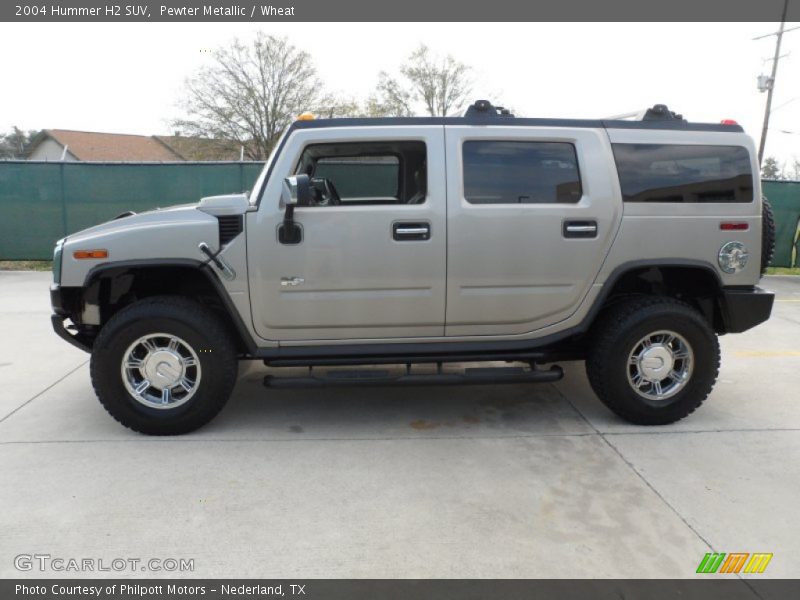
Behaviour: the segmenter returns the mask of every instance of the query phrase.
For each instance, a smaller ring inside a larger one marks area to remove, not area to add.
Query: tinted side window
[[[427,157],[425,141],[364,140],[357,141],[309,144],[305,147],[294,172],[307,174],[311,179],[313,200],[311,206],[404,204],[423,204],[427,198]]]
[[[464,187],[464,197],[472,204],[576,203],[581,199],[582,191],[575,149],[572,144],[559,142],[532,142],[471,140],[463,143]]]
[[[749,153],[745,147],[730,146],[656,144],[612,144],[624,201],[631,202],[654,202],[715,203],[751,202],[753,198],[753,178]]]
[[[400,178],[400,162],[396,156],[365,156],[361,157],[322,158],[317,161],[314,173],[314,177],[329,179],[334,182],[342,198],[358,199],[363,198],[396,198],[399,194],[398,186]]]

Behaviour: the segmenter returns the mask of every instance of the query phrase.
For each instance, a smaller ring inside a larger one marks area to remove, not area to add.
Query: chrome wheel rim
[[[199,386],[201,378],[201,366],[198,356],[189,344],[175,335],[164,333],[155,333],[141,337],[131,344],[123,355],[121,370],[122,379],[128,393],[139,403],[154,409],[173,409],[186,403],[193,397]]]
[[[650,400],[663,401],[677,394],[687,385],[693,372],[694,356],[692,348],[684,337],[675,332],[667,330],[661,330],[649,334],[640,339],[634,346],[628,357],[627,370],[628,382],[636,393]]]

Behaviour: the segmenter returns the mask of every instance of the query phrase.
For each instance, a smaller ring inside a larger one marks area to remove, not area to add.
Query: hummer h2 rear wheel
[[[601,316],[593,332],[592,344],[586,364],[587,374],[592,388],[603,403],[619,416],[634,424],[655,425],[672,423],[692,413],[708,396],[717,378],[720,357],[717,337],[702,314],[687,304],[675,299],[662,297],[646,297],[620,303]]]

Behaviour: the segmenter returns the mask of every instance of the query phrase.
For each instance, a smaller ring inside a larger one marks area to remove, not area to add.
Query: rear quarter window
[[[752,202],[754,198],[753,177],[749,152],[746,148],[739,146],[656,144],[612,144],[624,202],[698,203],[741,203]]]

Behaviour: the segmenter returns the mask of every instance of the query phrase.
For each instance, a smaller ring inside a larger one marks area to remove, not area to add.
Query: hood
[[[111,232],[155,225],[175,223],[181,221],[190,220],[197,215],[197,204],[185,204],[161,208],[117,218],[74,233],[68,236],[70,240],[84,239]]]
[[[197,211],[213,216],[232,216],[244,214],[251,208],[247,194],[231,194],[205,197],[196,203],[177,205],[119,217],[101,224],[82,230],[69,236],[71,240],[90,237],[101,234],[127,229],[163,224],[174,224],[179,221],[192,221],[198,217]]]

